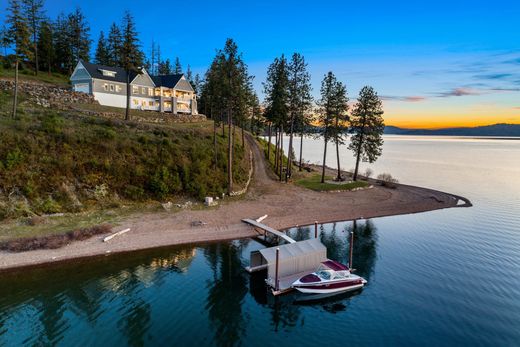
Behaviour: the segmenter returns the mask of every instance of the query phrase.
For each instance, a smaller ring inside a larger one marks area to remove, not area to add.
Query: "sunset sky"
[[[94,47],[100,30],[108,31],[111,22],[119,21],[125,9],[130,10],[135,16],[145,52],[149,54],[152,38],[160,44],[163,57],[179,56],[184,66],[190,64],[193,71],[203,74],[215,53],[215,49],[222,47],[226,38],[231,37],[236,40],[255,79],[255,84],[260,96],[267,66],[278,55],[299,52],[306,57],[312,77],[314,95],[318,98],[320,82],[326,72],[332,70],[347,86],[350,98],[354,99],[363,85],[372,85],[384,99],[386,123],[395,126],[436,128],[450,126],[469,126],[502,122],[520,124],[520,1],[369,1],[236,1],[190,1],[143,5],[142,1],[106,1],[46,0],[47,14],[54,18],[60,11],[71,12],[77,5],[82,8],[90,23]],[[5,8],[8,0],[0,0],[1,8]]]

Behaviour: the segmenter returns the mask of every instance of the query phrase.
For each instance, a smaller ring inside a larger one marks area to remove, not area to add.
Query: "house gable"
[[[80,80],[87,80],[92,78],[92,77],[88,72],[84,65],[83,65],[81,61],[77,63],[77,65],[72,74],[70,78],[71,81]]]
[[[174,89],[183,91],[194,92],[194,90],[191,85],[183,75],[174,87]]]
[[[135,77],[131,82],[132,85],[138,85],[143,86],[154,87],[156,86],[154,82],[145,69],[143,67],[143,73],[141,74],[137,74]]]

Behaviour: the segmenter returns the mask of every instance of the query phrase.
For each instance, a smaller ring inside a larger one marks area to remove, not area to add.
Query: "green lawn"
[[[40,71],[38,75],[34,75],[34,71],[28,70],[19,70],[19,79],[22,80],[38,81],[48,83],[54,84],[62,86],[66,86],[69,85],[69,76],[56,73],[49,74],[45,72]],[[0,77],[15,78],[15,69],[8,69],[0,68]]]
[[[351,190],[356,188],[365,187],[369,185],[366,181],[359,181],[351,182],[343,184],[321,183],[321,175],[317,174],[311,176],[297,180],[295,184],[315,191],[326,191],[347,190]],[[325,180],[332,180],[332,177],[326,175]]]

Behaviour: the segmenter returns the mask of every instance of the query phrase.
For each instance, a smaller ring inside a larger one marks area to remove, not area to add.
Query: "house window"
[[[153,88],[149,88],[148,90],[148,94],[149,96],[153,96],[154,95],[154,91]]]
[[[138,94],[139,92],[139,87],[137,86],[132,86],[132,93],[134,94]]]
[[[133,103],[136,107],[137,106],[139,105],[139,101],[135,99],[133,99]]]
[[[143,87],[141,89],[141,94],[146,95],[146,89],[147,88]]]
[[[110,91],[113,92],[115,87],[114,86],[113,84],[110,84]]]
[[[116,92],[121,92],[121,86],[117,85],[115,87]]]
[[[153,101],[149,101],[149,106],[152,107],[154,106],[154,102]]]
[[[108,84],[104,83],[106,84],[103,84],[103,89],[106,91],[108,91]]]

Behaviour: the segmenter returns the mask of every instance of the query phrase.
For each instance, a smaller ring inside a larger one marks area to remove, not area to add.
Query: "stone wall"
[[[69,88],[65,87],[60,87],[52,85],[29,81],[19,81],[18,88],[19,92],[29,97],[31,101],[40,106],[47,107],[57,107],[69,104],[76,104],[80,103],[85,104],[97,104],[92,95],[73,91]],[[8,79],[0,79],[0,90],[11,91],[14,89],[14,80]]]

